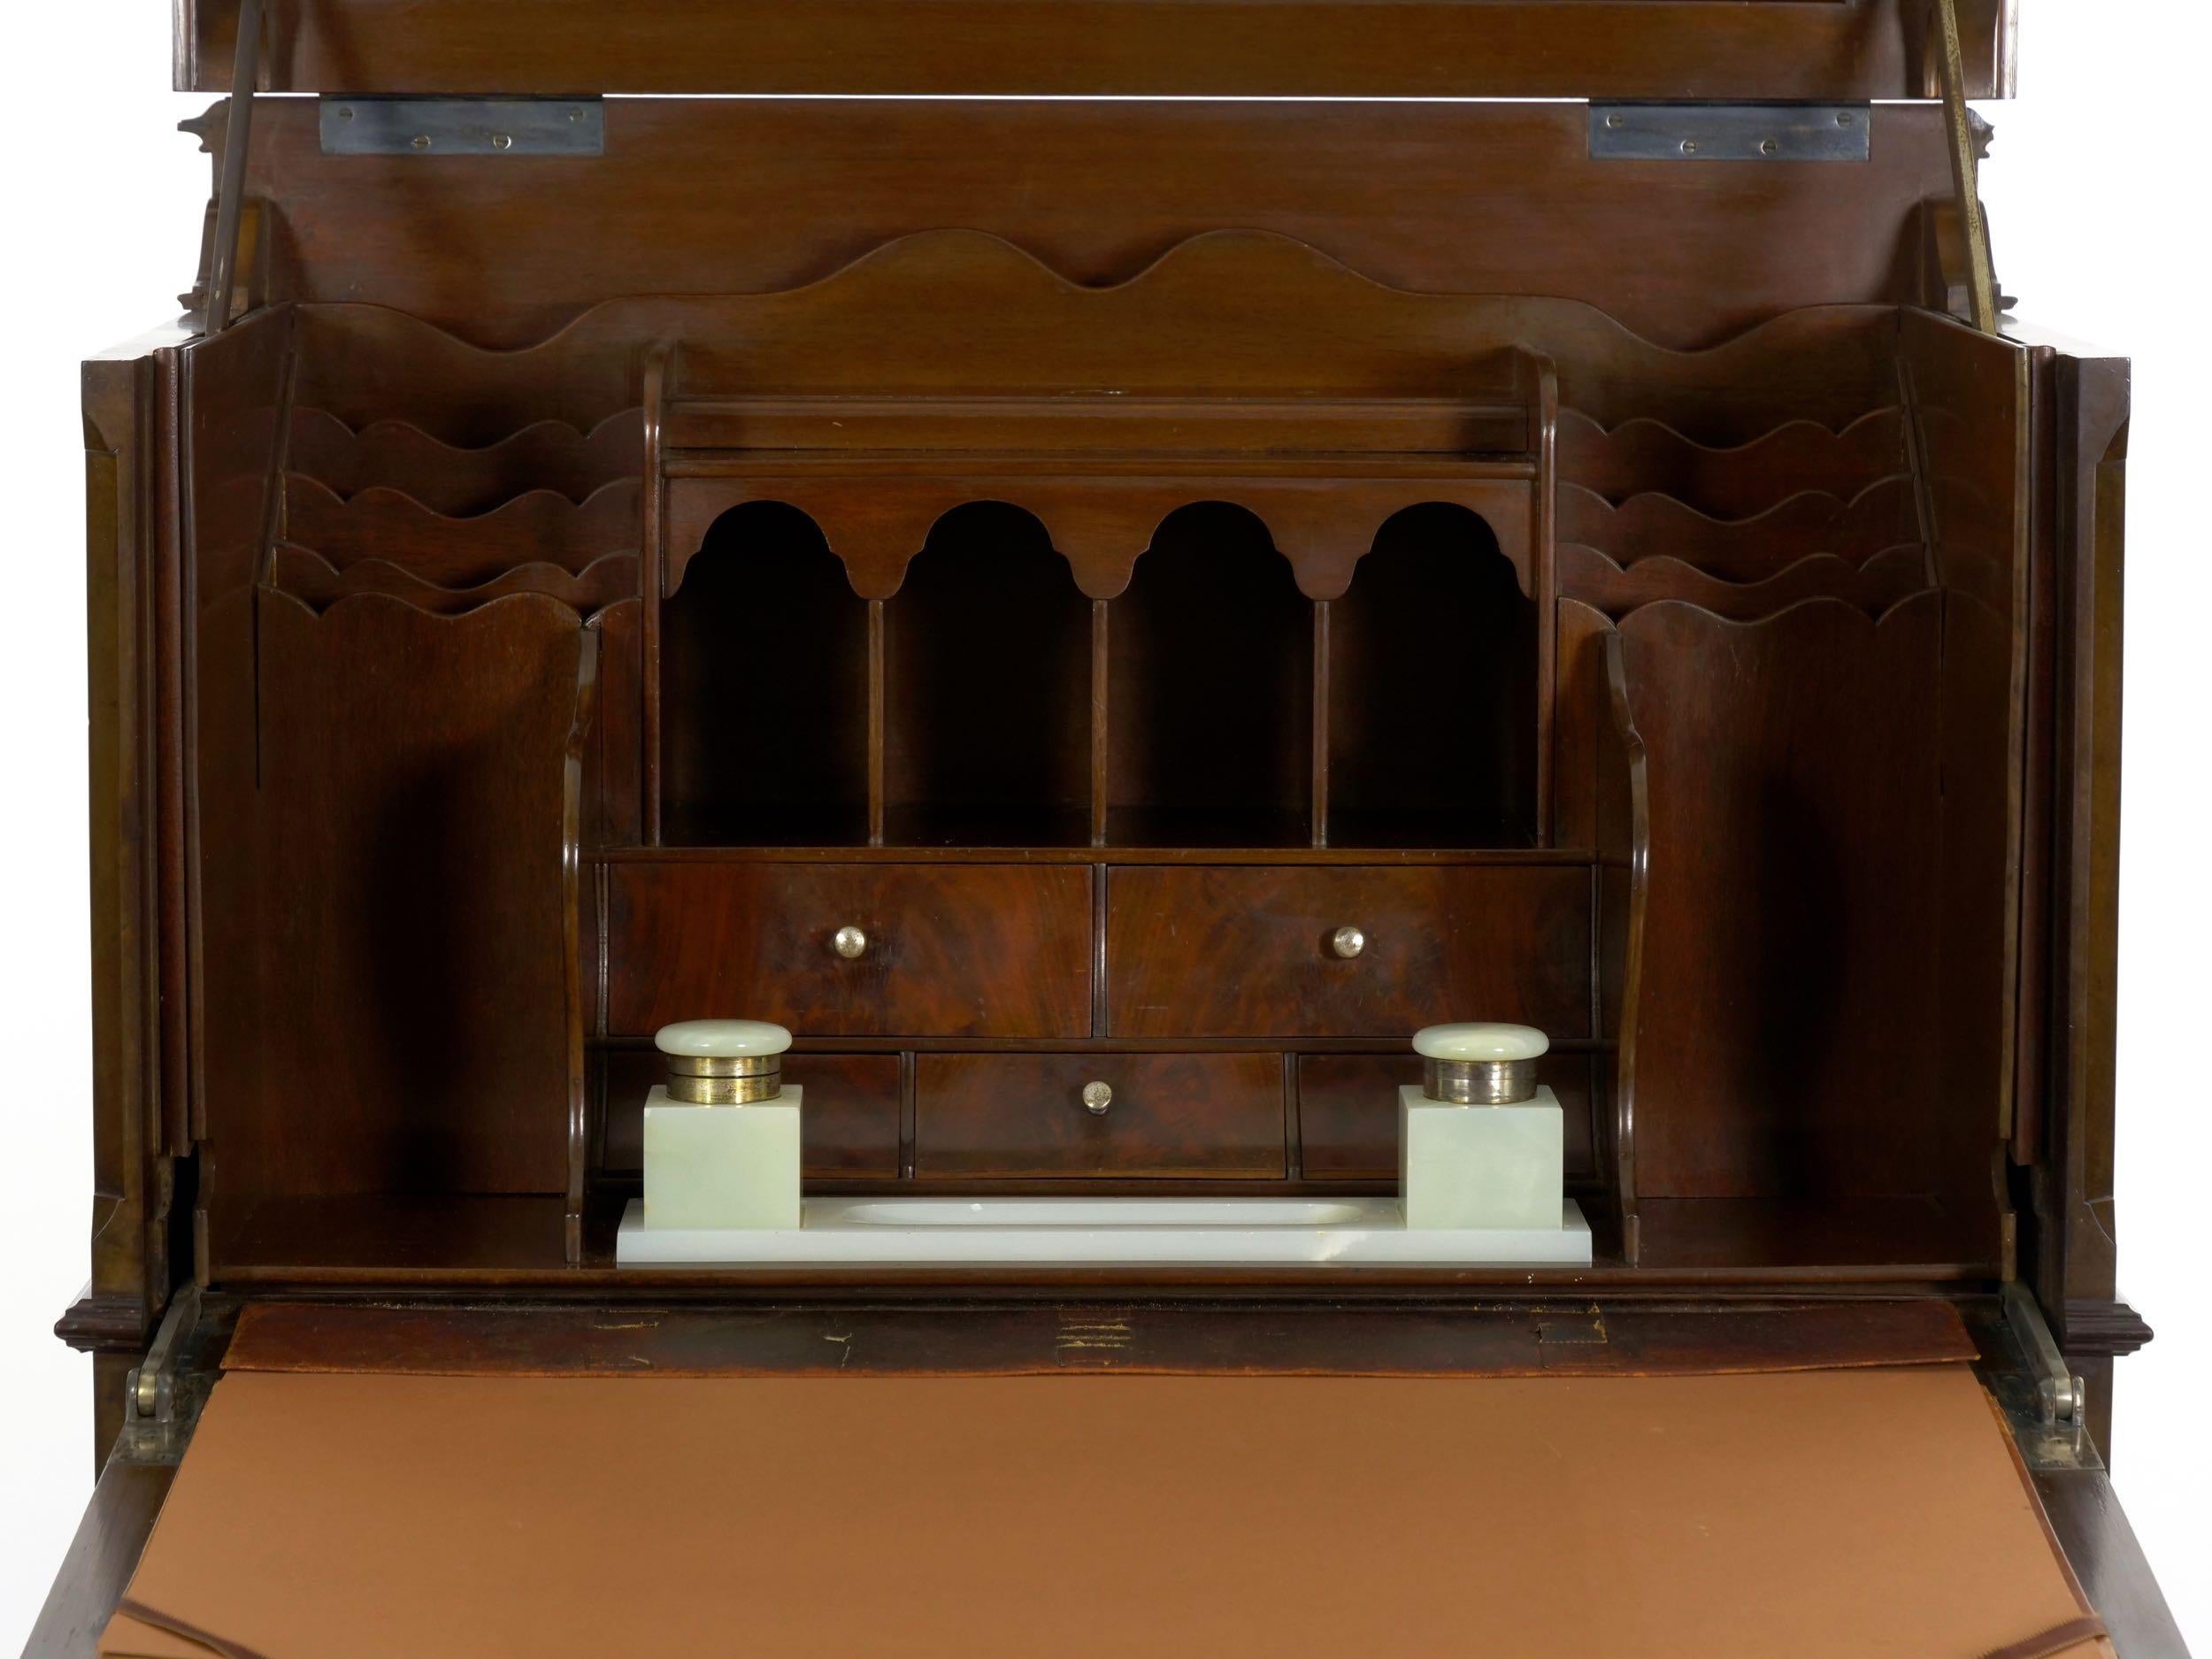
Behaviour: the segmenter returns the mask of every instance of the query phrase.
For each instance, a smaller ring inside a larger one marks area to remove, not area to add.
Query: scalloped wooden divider
[[[557,600],[583,619],[616,603],[637,596],[639,560],[634,553],[609,554],[573,574],[549,562],[509,566],[484,581],[465,588],[442,587],[411,570],[381,558],[364,558],[338,569],[312,549],[287,543],[274,549],[271,568],[273,587],[321,612],[345,597],[374,594],[397,598],[420,610],[442,616],[459,615],[515,594],[539,594]]]
[[[1827,596],[1844,600],[1877,617],[1906,597],[1932,585],[1925,551],[1917,546],[1892,549],[1856,564],[1827,553],[1809,554],[1762,580],[1732,582],[1669,555],[1648,557],[1625,570],[1595,549],[1569,543],[1556,550],[1561,593],[1617,618],[1646,604],[1673,601],[1687,602],[1732,621],[1755,621],[1809,599]]]
[[[1699,512],[1716,518],[1751,518],[1800,493],[1818,492],[1850,498],[1870,482],[1909,470],[1905,410],[1896,406],[1870,411],[1839,433],[1809,419],[1792,419],[1743,445],[1717,450],[1687,439],[1660,420],[1639,416],[1609,430],[1578,410],[1562,409],[1559,430],[1559,469],[1562,480],[1582,487],[1616,504],[1648,491],[1666,495]]]
[[[1747,519],[1714,519],[1663,494],[1642,494],[1616,507],[1581,487],[1562,484],[1557,504],[1560,541],[1596,549],[1625,570],[1660,557],[1674,557],[1725,582],[1747,583],[1763,580],[1810,555],[1826,553],[1855,565],[1895,548],[1920,543],[1918,500],[1912,475],[1901,474],[1875,482],[1848,500],[1824,493],[1802,493]]]
[[[408,419],[382,419],[357,432],[327,411],[301,406],[292,411],[288,462],[289,471],[314,480],[342,498],[380,488],[398,490],[434,511],[456,517],[480,516],[518,496],[539,490],[555,491],[579,505],[610,481],[641,476],[643,465],[643,411],[633,408],[609,415],[587,434],[557,420],[539,420],[490,445],[468,449],[446,444]]]
[[[371,558],[402,567],[426,583],[448,588],[480,585],[524,565],[549,564],[575,576],[611,554],[638,552],[640,477],[607,482],[580,505],[549,489],[534,490],[476,517],[449,517],[396,490],[379,487],[342,500],[313,480],[287,475],[284,540],[313,551],[338,572]]]

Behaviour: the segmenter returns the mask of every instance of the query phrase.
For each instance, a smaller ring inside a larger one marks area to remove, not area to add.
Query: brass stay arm
[[[1978,330],[1993,334],[2000,332],[1996,286],[1985,220],[1978,195],[1978,165],[1966,98],[1963,54],[1955,0],[1933,0],[1939,42],[1939,60],[1955,194],[1967,261],[1967,278],[1971,320]]]

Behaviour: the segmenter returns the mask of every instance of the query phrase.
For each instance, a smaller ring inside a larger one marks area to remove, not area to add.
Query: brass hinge
[[[2015,1279],[2001,1286],[2001,1302],[2020,1370],[1995,1389],[2031,1468],[2098,1466],[2100,1462],[2088,1434],[2086,1385],[2062,1354],[2036,1300],[2022,1283]]]
[[[139,1463],[174,1462],[180,1458],[204,1397],[206,1384],[182,1363],[201,1312],[201,1293],[196,1285],[188,1284],[173,1296],[142,1363],[127,1374],[122,1429],[116,1450],[118,1455]]]

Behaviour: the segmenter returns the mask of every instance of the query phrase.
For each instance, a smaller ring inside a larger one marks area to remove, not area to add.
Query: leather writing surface
[[[1979,1385],[1963,1367],[1717,1377],[1455,1380],[1333,1378],[1125,1377],[557,1379],[233,1373],[219,1382],[128,1595],[155,1617],[267,1659],[744,1652],[747,1655],[1905,1655],[1974,1659],[2081,1619],[2085,1611]],[[209,1649],[122,1614],[102,1642],[106,1655],[188,1655]]]

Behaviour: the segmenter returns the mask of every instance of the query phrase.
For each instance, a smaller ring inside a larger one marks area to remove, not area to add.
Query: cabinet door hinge
[[[2000,1379],[1995,1392],[2010,1421],[2025,1460],[2032,1468],[2101,1466],[2088,1433],[2086,1390],[2083,1378],[2073,1371],[2056,1344],[2038,1303],[2023,1284],[2016,1280],[2003,1285],[2001,1294],[2007,1327],[2016,1351],[2019,1369],[2010,1378]]]
[[[142,1363],[127,1374],[123,1425],[115,1455],[140,1463],[173,1462],[180,1458],[207,1390],[206,1379],[184,1363],[201,1310],[201,1292],[189,1283],[174,1294]]]
[[[552,98],[518,96],[461,98],[324,96],[319,99],[319,126],[322,153],[334,156],[499,157],[598,157],[605,153],[604,102],[597,96]]]
[[[1593,103],[1589,111],[1589,154],[1592,159],[1635,161],[1864,162],[1870,158],[1871,107],[1864,104],[1662,104]]]

